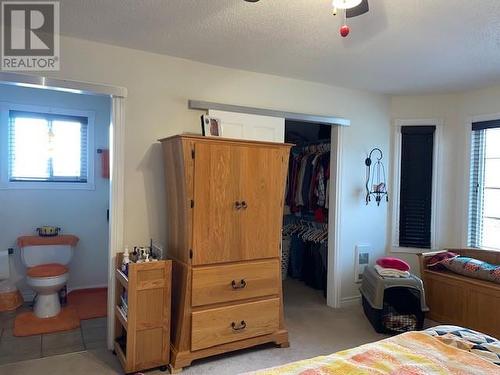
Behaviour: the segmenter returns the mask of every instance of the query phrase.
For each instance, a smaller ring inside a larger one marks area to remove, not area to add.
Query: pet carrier
[[[407,278],[397,278],[381,277],[373,267],[366,267],[363,276],[363,280],[360,289],[362,296],[363,309],[368,319],[378,333],[399,333],[414,330],[421,330],[423,327],[425,313],[428,309],[425,303],[425,294],[422,281],[417,277],[413,275]]]

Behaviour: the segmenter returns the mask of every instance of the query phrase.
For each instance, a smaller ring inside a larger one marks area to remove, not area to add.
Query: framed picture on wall
[[[213,137],[222,136],[222,128],[220,119],[215,118],[207,115],[203,115],[201,116],[201,120],[202,132],[203,136],[209,136]]]

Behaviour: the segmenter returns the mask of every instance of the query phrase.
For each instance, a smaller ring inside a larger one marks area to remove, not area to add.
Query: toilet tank
[[[67,265],[71,261],[73,253],[73,247],[70,245],[34,245],[21,248],[21,257],[24,263],[27,267],[31,267],[43,264],[56,263]]]

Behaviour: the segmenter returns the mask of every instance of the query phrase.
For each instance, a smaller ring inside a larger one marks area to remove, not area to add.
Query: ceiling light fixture
[[[344,38],[348,36],[350,32],[350,28],[347,24],[347,18],[357,16],[368,12],[369,8],[368,4],[368,0],[332,0],[333,11],[333,15],[336,16],[340,9],[342,16],[342,24],[339,30],[340,34]]]
[[[340,12],[342,19],[342,24],[339,30],[341,37],[346,37],[350,34],[350,29],[347,23],[347,19],[359,16],[369,12],[369,7],[368,0],[332,0],[333,14],[335,16]],[[259,0],[243,0],[250,3],[255,3],[259,2]]]
[[[362,1],[363,0],[334,0],[332,1],[332,5],[334,8],[341,9],[348,9],[353,8],[359,5]]]

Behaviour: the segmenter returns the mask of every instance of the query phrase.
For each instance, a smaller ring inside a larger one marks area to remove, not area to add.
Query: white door
[[[208,110],[209,116],[219,119],[221,121],[223,137],[241,139],[284,143],[285,131],[285,119],[283,118],[257,115],[216,110]]]

